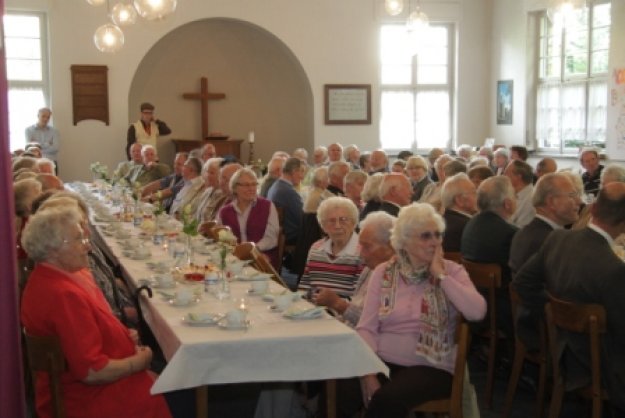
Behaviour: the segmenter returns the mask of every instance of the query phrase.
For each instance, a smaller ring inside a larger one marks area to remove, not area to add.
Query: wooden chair
[[[592,401],[592,418],[600,418],[602,414],[602,402],[608,400],[607,394],[601,386],[600,335],[606,333],[606,314],[604,309],[601,305],[593,304],[579,304],[558,299],[549,294],[549,300],[545,308],[546,313],[549,349],[551,355],[553,374],[553,390],[549,413],[549,418],[559,418],[565,387],[565,377],[561,374],[560,364],[559,329],[570,333],[587,334],[590,348],[591,385],[577,391],[581,396]]]
[[[488,325],[486,330],[476,334],[487,339],[489,343],[486,389],[484,394],[486,406],[492,409],[492,401],[494,384],[495,364],[497,350],[498,340],[501,337],[498,331],[496,321],[497,316],[496,295],[496,290],[501,287],[501,267],[497,264],[474,262],[462,259],[462,263],[465,267],[472,281],[476,288],[487,292],[487,296],[488,316],[487,321]]]
[[[288,287],[271,263],[262,252],[258,250],[254,243],[246,242],[247,243],[242,243],[236,246],[234,251],[234,255],[241,259],[248,260],[253,260],[254,267],[263,272],[270,274],[273,280],[285,288],[289,288]]]
[[[452,383],[452,390],[449,398],[440,400],[429,401],[414,408],[412,412],[418,412],[435,414],[439,415],[447,415],[451,418],[462,418],[462,404],[467,355],[470,337],[468,324],[461,322],[458,325],[456,336],[457,352]]]
[[[444,259],[445,259],[456,262],[456,263],[461,264],[462,264],[462,254],[459,252],[445,252],[444,255]]]
[[[508,418],[510,415],[514,398],[524,362],[527,361],[538,365],[539,369],[539,377],[537,393],[536,408],[535,417],[541,418],[543,414],[547,373],[547,349],[546,332],[544,323],[542,320],[539,324],[539,349],[529,351],[525,345],[519,338],[516,331],[516,322],[515,325],[515,343],[514,358],[510,377],[504,402],[502,414],[501,418]],[[521,305],[521,299],[511,283],[509,289],[513,319],[517,317],[517,308]]]
[[[220,240],[219,239],[219,232],[225,230],[230,230],[230,226],[220,225],[216,225],[210,229],[209,232],[209,238],[211,238],[216,241]]]
[[[42,372],[47,373],[49,377],[49,383],[51,395],[52,413],[54,418],[65,418],[65,411],[62,396],[60,377],[61,373],[66,370],[66,364],[60,343],[57,337],[50,336],[46,337],[39,337],[30,335],[24,330],[27,354],[33,381],[36,382],[36,372]]]
[[[200,225],[199,232],[204,236],[208,238],[213,238],[211,234],[211,230],[218,224],[214,221],[207,221],[209,222],[205,222]]]

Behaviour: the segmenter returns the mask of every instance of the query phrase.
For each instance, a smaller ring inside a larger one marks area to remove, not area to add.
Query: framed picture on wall
[[[326,84],[324,87],[324,104],[325,124],[329,125],[334,124],[371,124],[371,84],[347,84],[343,85],[333,84]]]
[[[504,125],[508,125],[512,124],[513,118],[513,80],[501,80],[497,82],[497,115],[497,124]]]

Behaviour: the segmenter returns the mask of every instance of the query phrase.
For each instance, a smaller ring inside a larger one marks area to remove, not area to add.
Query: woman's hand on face
[[[363,399],[363,403],[367,408],[371,399],[375,393],[381,386],[375,374],[371,374],[364,376],[360,379],[361,384],[361,388]]]
[[[443,258],[443,251],[442,246],[440,243],[436,248],[434,256],[430,265],[430,270],[431,276],[435,279],[433,280],[438,280],[439,275],[445,275],[445,266]]]

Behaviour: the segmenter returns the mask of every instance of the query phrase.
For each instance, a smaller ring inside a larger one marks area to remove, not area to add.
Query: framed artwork
[[[335,84],[326,84],[324,87],[324,103],[325,125],[337,124],[339,125],[356,124],[371,124],[371,84],[347,84],[343,85]]]
[[[502,125],[511,125],[513,121],[513,80],[503,80],[497,82],[497,109],[496,113],[497,119],[497,124]]]

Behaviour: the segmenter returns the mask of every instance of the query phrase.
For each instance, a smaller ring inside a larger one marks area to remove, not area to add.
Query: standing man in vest
[[[133,143],[138,142],[144,145],[152,145],[155,149],[157,146],[157,137],[171,134],[171,130],[163,121],[154,118],[154,111],[155,107],[150,103],[142,103],[140,107],[141,113],[140,119],[129,126],[127,134],[127,142],[126,151],[128,159],[130,159],[130,148]]]

